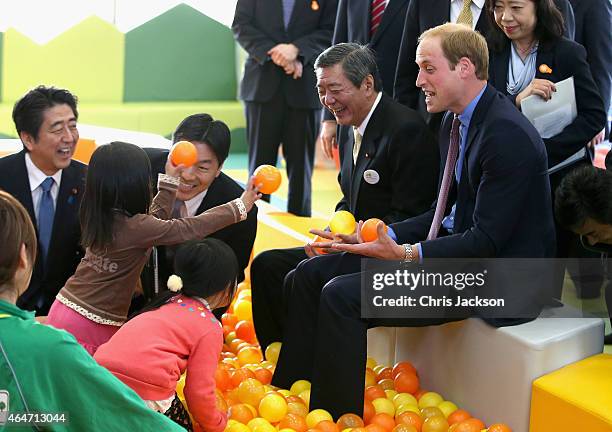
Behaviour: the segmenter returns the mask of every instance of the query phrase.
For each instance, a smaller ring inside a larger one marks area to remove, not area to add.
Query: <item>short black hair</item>
[[[42,124],[44,112],[48,109],[58,105],[66,104],[71,108],[76,119],[78,119],[77,103],[78,101],[77,97],[67,90],[54,87],[48,87],[40,85],[27,93],[15,103],[12,114],[13,119],[18,134],[25,131],[37,141],[40,128]]]
[[[553,42],[563,37],[565,24],[563,16],[553,0],[530,0],[535,4],[536,24],[534,31],[535,39],[541,42]],[[496,0],[486,0],[485,8],[488,16],[491,28],[487,36],[487,39],[492,50],[497,51],[501,51],[506,44],[508,38],[499,27],[495,21],[495,17],[494,13]]]
[[[114,220],[118,212],[130,216],[148,213],[152,201],[151,182],[151,167],[146,152],[136,145],[122,142],[113,142],[98,147],[92,154],[87,172],[86,184],[80,211],[80,222],[82,233],[81,242],[84,247],[101,249],[107,246],[112,242],[114,234]]]
[[[561,225],[570,229],[583,227],[587,217],[603,224],[612,224],[612,172],[590,166],[583,166],[572,171],[564,177],[556,191],[555,200],[555,214],[558,221]]]
[[[376,61],[375,52],[366,46],[355,43],[339,43],[328,48],[319,55],[314,64],[314,69],[330,67],[340,64],[346,77],[355,87],[359,88],[367,75],[372,75],[374,80],[374,90],[378,92],[382,90],[382,82]]]
[[[229,304],[235,293],[239,270],[237,259],[233,251],[227,244],[220,240],[212,238],[206,238],[202,240],[194,240],[186,242],[179,246],[176,252],[174,260],[174,274],[180,277],[182,281],[182,286],[180,294],[190,297],[208,298],[220,292],[225,292],[225,298]],[[154,310],[164,305],[172,298],[178,294],[166,289],[155,298],[140,311],[129,317],[131,319],[140,314]]]
[[[217,158],[220,166],[225,161],[229,153],[231,142],[231,134],[227,125],[223,121],[215,120],[209,114],[203,113],[189,115],[180,123],[173,134],[173,143],[183,140],[194,142],[202,142],[209,145]]]

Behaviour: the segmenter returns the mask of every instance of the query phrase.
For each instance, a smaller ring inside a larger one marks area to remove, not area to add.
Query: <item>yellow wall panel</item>
[[[81,102],[121,102],[123,97],[125,36],[112,25],[97,17],[91,16],[45,45],[40,45],[13,29],[9,29],[4,33],[2,72],[2,93],[4,102],[11,102],[16,100],[28,90],[40,84],[51,85],[67,88],[79,97]]]

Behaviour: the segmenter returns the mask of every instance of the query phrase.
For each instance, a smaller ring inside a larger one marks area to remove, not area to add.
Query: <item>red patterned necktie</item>
[[[434,216],[427,239],[428,240],[433,240],[437,238],[445,212],[451,182],[454,181],[454,172],[458,154],[459,142],[459,127],[461,122],[455,114],[452,125],[450,136],[450,142],[445,166]]]
[[[371,9],[370,35],[373,36],[379,26],[381,22],[384,11],[386,7],[386,0],[372,0]]]

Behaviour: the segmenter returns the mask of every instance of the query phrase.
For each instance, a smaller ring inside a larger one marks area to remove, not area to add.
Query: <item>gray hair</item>
[[[382,90],[382,83],[376,61],[375,53],[369,47],[355,43],[339,43],[328,48],[318,56],[314,64],[315,69],[331,67],[340,64],[346,77],[355,87],[359,87],[368,75],[372,75],[374,80],[374,90],[378,92]]]

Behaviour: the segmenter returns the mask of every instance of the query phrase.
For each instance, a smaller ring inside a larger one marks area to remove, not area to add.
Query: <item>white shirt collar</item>
[[[26,169],[27,169],[31,192],[38,188],[44,180],[48,177],[52,177],[55,181],[55,185],[59,186],[61,179],[63,170],[59,170],[51,176],[47,175],[38,168],[33,162],[31,158],[29,153],[25,153],[25,159]]]
[[[197,211],[208,191],[208,188],[198,194],[192,198],[184,202],[187,209],[187,215],[190,217],[194,217]]]
[[[372,115],[380,101],[382,97],[382,91],[380,91],[377,96],[368,114],[365,118],[363,122],[361,124],[357,129],[359,133],[362,137],[364,136],[367,125]]]

